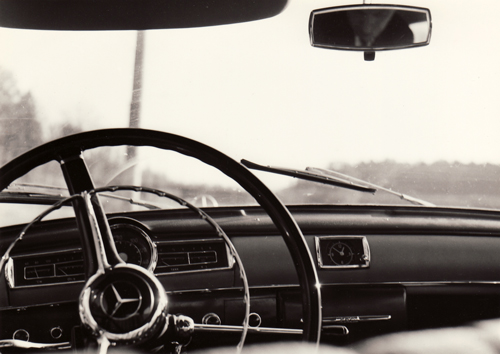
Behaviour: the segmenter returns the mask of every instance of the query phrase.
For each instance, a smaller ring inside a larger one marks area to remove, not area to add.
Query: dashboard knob
[[[50,330],[50,334],[53,339],[58,339],[62,337],[63,332],[62,328],[58,327],[54,327]]]
[[[194,331],[194,323],[192,319],[190,317],[181,315],[175,315],[174,318],[175,332],[177,336],[185,339],[188,338],[190,339],[192,334]]]
[[[258,313],[252,312],[254,313],[250,313],[249,318],[249,326],[252,327],[258,327],[261,325],[262,321],[261,317]]]
[[[202,319],[202,324],[219,325],[221,324],[221,320],[219,316],[215,313],[208,313],[204,315]]]
[[[28,331],[27,331],[24,329],[18,329],[13,333],[13,337],[11,337],[15,340],[29,341],[30,336]]]

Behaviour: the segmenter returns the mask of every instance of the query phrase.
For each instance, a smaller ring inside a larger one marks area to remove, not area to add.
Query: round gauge
[[[155,246],[146,232],[137,226],[129,224],[118,223],[110,226],[118,253],[122,260],[127,263],[138,265],[151,271],[153,271],[156,265],[157,259],[157,251]]]
[[[348,265],[352,262],[354,254],[351,248],[347,244],[343,242],[338,241],[331,244],[328,249],[328,254],[333,263],[340,266],[344,265]]]
[[[136,245],[135,243],[128,241],[115,241],[115,245],[118,251],[120,258],[127,263],[130,263],[139,265],[144,266],[143,257],[143,253],[141,253],[140,245]]]

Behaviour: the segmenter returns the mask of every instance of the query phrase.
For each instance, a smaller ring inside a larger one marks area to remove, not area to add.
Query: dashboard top
[[[492,211],[439,208],[359,206],[291,206],[290,210],[303,231],[316,263],[322,284],[387,284],[485,282],[499,282],[500,266],[495,265],[495,258],[500,250],[500,214]],[[181,210],[157,210],[135,212],[109,216],[117,250],[122,258],[154,272],[159,279],[168,284],[167,291],[188,291],[240,287],[240,281],[227,247],[210,226],[188,212]],[[19,291],[25,288],[75,283],[77,289],[84,280],[80,243],[75,221],[70,218],[42,222],[34,226],[13,252],[8,268],[8,291]],[[292,262],[283,240],[267,215],[258,207],[239,208],[207,208],[206,210],[228,234],[238,251],[246,267],[251,287],[296,286],[297,281]],[[0,232],[3,251],[22,228],[18,226],[3,228]]]

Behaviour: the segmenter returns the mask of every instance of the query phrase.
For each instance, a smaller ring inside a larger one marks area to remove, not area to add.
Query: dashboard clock
[[[350,235],[338,235],[333,236],[319,236],[315,237],[315,242],[319,268],[364,268],[369,267],[370,261],[370,251],[367,239],[365,236]]]
[[[348,265],[352,263],[354,254],[351,248],[344,242],[337,241],[329,244],[328,254],[332,262],[337,265]]]

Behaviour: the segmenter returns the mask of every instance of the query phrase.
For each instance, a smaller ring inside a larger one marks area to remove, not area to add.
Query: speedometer
[[[146,232],[141,228],[133,224],[125,223],[116,223],[116,222],[110,226],[118,253],[122,260],[127,263],[138,265],[150,271],[153,271],[156,265],[158,257],[156,247]]]

